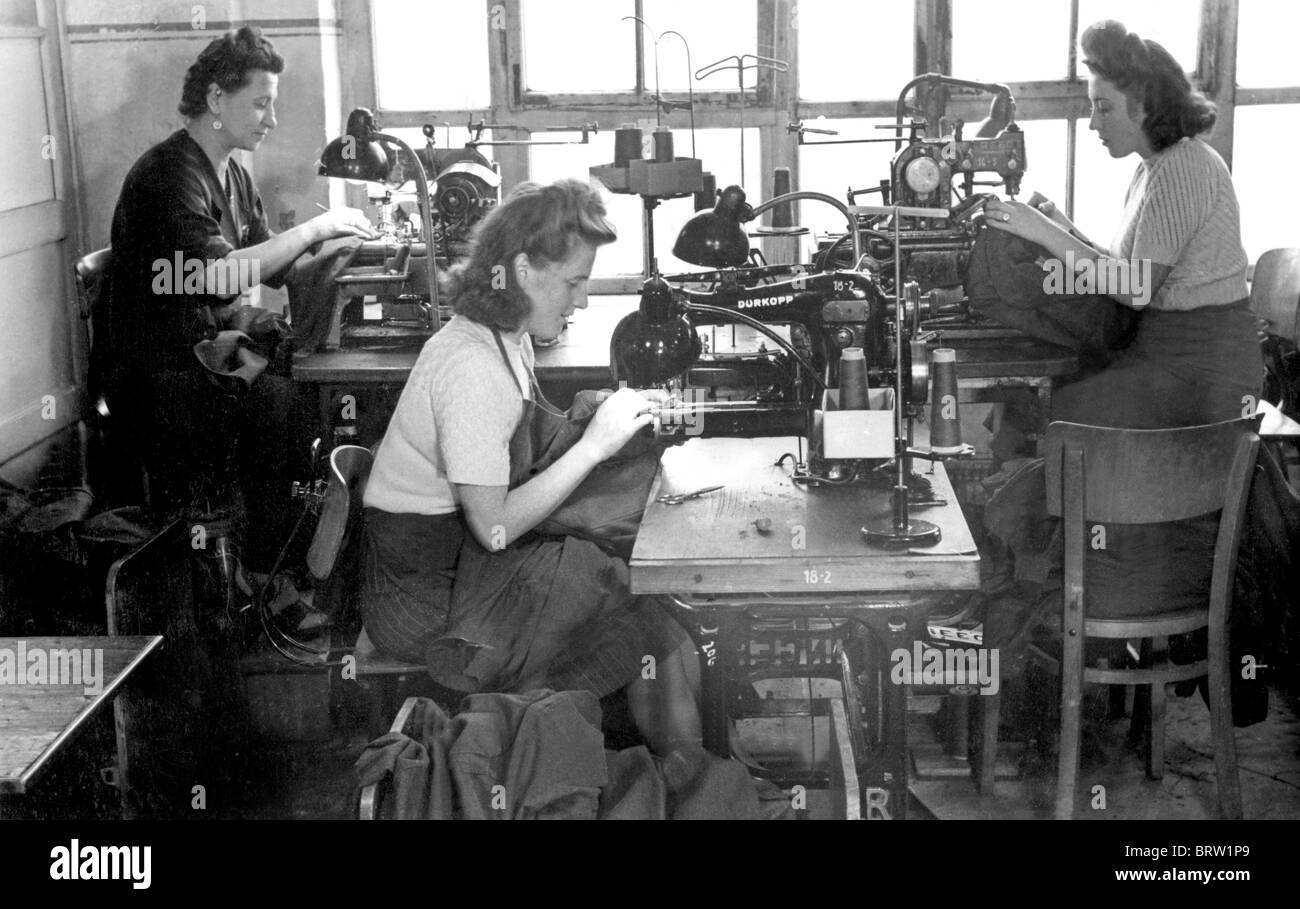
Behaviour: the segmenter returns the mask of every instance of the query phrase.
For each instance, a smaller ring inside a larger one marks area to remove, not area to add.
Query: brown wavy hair
[[[1141,103],[1146,111],[1142,129],[1156,152],[1170,147],[1183,138],[1197,136],[1210,130],[1216,122],[1216,107],[1191,85],[1179,64],[1163,46],[1129,31],[1118,21],[1106,20],[1086,28],[1080,40],[1084,55],[1084,62],[1092,73],[1114,84],[1132,104]]]
[[[507,331],[516,331],[529,312],[530,303],[516,281],[513,264],[518,253],[525,253],[531,262],[549,264],[562,261],[570,254],[575,236],[596,247],[613,242],[618,234],[608,218],[598,185],[565,178],[547,186],[531,182],[521,183],[476,227],[469,256],[449,271],[446,285],[456,312],[483,324]]]
[[[263,71],[278,75],[284,70],[285,60],[276,52],[271,40],[262,37],[260,29],[248,25],[212,40],[187,71],[178,110],[182,116],[191,119],[207,112],[207,94],[209,86],[214,83],[227,93],[237,91],[248,84],[250,72]]]

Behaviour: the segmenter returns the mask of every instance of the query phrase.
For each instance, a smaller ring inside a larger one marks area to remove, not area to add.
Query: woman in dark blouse
[[[316,243],[339,236],[372,236],[362,212],[339,208],[279,234],[271,233],[256,186],[233,152],[255,152],[276,125],[277,81],[285,62],[257,29],[246,27],[213,40],[187,72],[179,110],[187,125],[143,154],[126,177],[112,223],[112,259],[98,315],[94,372],[116,421],[138,450],[148,472],[151,506],[167,515],[202,509],[223,498],[222,473],[233,455],[250,506],[265,505],[272,468],[294,454],[283,447],[291,437],[292,388],[287,378],[262,374],[232,411],[207,378],[195,355],[194,345],[224,328],[243,301],[239,297],[260,282],[278,286],[291,263]]]

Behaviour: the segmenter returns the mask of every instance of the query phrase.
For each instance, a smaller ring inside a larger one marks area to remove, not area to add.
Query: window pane
[[[1238,46],[1237,83],[1242,86],[1259,87],[1300,86],[1300,63],[1297,63],[1295,48],[1296,36],[1300,34],[1300,6],[1259,0],[1240,0]]]
[[[1277,148],[1295,148],[1300,141],[1300,104],[1244,106],[1236,108],[1233,154],[1233,178],[1241,207],[1243,243],[1252,262],[1263,252],[1276,247],[1300,247],[1300,231],[1292,207],[1284,202],[1288,195],[1278,182]]]
[[[638,196],[606,192],[604,196],[609,215],[618,230],[618,241],[599,250],[595,268],[597,274],[641,274],[643,265],[642,199]],[[568,177],[587,180],[591,165],[609,164],[613,159],[613,131],[593,135],[588,145],[530,147],[531,176],[534,181],[545,183]],[[740,167],[739,130],[733,129],[696,130],[696,156],[702,159],[705,169],[715,174],[720,188],[741,181]],[[661,270],[668,273],[699,269],[674,258],[670,253],[680,227],[694,214],[692,198],[664,200],[654,211],[655,246]],[[752,204],[756,204],[768,195],[758,181],[759,167],[758,129],[746,129],[746,193]],[[691,152],[690,130],[673,130],[675,152],[680,157],[689,157]],[[578,138],[576,133],[547,133],[548,138]]]
[[[840,0],[799,0],[796,25],[798,45],[800,97],[813,101],[881,100],[895,98],[902,87],[914,74],[914,4],[906,0],[899,2],[844,2]]]
[[[589,167],[612,162],[614,157],[614,131],[602,129],[600,133],[591,136],[587,145],[534,146],[529,148],[531,179],[536,182],[549,183],[562,178],[590,179]],[[639,197],[605,192],[604,197],[609,216],[619,231],[617,242],[600,248],[595,263],[595,274],[640,274],[642,269],[641,202]],[[545,134],[546,139],[565,140],[580,138],[580,133],[554,132]],[[543,138],[541,134],[535,134],[534,138]]]
[[[398,0],[372,0],[374,15],[374,32],[377,87],[380,107],[397,110],[446,110],[487,108],[490,103],[486,10],[484,4],[462,0],[428,0],[420,3],[402,2]]]
[[[719,189],[738,182],[744,188],[748,202],[755,206],[770,196],[770,176],[765,180],[760,177],[759,133],[757,129],[745,129],[745,173],[742,178],[740,167],[740,129],[696,129],[696,157],[701,159],[705,170],[715,175]],[[667,273],[699,271],[700,267],[682,261],[673,256],[671,251],[681,227],[695,214],[692,198],[665,201],[654,211],[655,248],[661,271]],[[674,149],[679,157],[691,156],[690,129],[674,129]],[[755,228],[756,221],[746,227]],[[758,245],[754,239],[750,246]]]
[[[633,91],[635,84],[634,31],[640,26],[633,21],[621,21],[622,17],[634,15],[635,5],[627,0],[522,0],[526,78],[528,90],[540,92],[606,92]]]
[[[959,78],[987,82],[1015,82],[1064,79],[1067,75],[1069,43],[1069,0],[1001,0],[995,6],[981,0],[952,0],[952,75]]]
[[[660,87],[662,91],[686,92],[694,72],[722,58],[757,53],[757,3],[753,0],[710,0],[706,4],[693,0],[645,0],[643,7],[644,18],[649,30],[645,34],[646,57],[646,86],[653,92],[655,85],[653,36],[672,30],[679,32],[689,44],[690,53],[689,70],[683,41],[672,35],[664,36],[658,46]],[[735,91],[737,83],[734,72],[712,75],[694,85],[695,91]],[[750,88],[755,84],[756,72],[746,71],[745,85]],[[629,44],[627,54],[633,53]]]
[[[1032,121],[1016,121],[1024,133],[1025,143],[1026,169],[1018,199],[1026,202],[1035,190],[1064,208],[1066,179],[1065,174],[1067,139],[1067,126],[1065,120],[1036,120]],[[976,190],[992,191],[1006,199],[1005,187],[977,187]],[[996,180],[996,174],[977,175],[976,180]]]
[[[1123,212],[1126,192],[1141,159],[1136,154],[1120,159],[1113,159],[1094,133],[1088,129],[1088,120],[1080,118],[1077,122],[1076,139],[1076,169],[1074,222],[1086,236],[1101,247],[1109,248]]]
[[[1197,37],[1200,14],[1200,0],[1144,0],[1140,3],[1129,0],[1080,0],[1079,24],[1080,35],[1089,26],[1102,20],[1113,19],[1122,22],[1129,31],[1137,33],[1142,38],[1156,41],[1172,54],[1186,72],[1195,71],[1197,61]],[[1080,74],[1086,76],[1088,70],[1080,63]]]
[[[880,181],[889,179],[895,145],[891,142],[873,142],[868,144],[836,145],[805,145],[799,148],[799,189],[820,192],[846,202],[849,188],[857,190],[878,186]],[[813,201],[805,201],[800,204],[800,213],[796,223],[812,230],[812,236],[803,238],[805,255],[815,249],[816,235],[830,232],[843,235],[847,228],[842,216],[829,205]],[[893,123],[892,119],[819,119],[804,121],[811,128],[837,130],[838,136],[807,135],[808,141],[865,138],[891,138],[892,132],[873,128],[879,124]],[[881,197],[878,192],[857,197],[856,204],[880,204]]]

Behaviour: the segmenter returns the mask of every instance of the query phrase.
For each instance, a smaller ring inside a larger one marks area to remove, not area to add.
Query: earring
[[[214,119],[212,126],[214,130],[221,130],[223,126],[221,119]]]

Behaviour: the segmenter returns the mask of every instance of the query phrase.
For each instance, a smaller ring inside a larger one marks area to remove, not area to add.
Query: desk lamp
[[[424,168],[414,150],[397,136],[382,132],[371,111],[365,108],[356,108],[349,115],[345,135],[329,142],[321,154],[318,164],[318,174],[327,177],[385,183],[394,162],[382,143],[390,143],[405,151],[413,165],[418,204],[426,248],[425,256],[432,330],[436,332],[440,325],[436,263],[436,252],[433,236],[429,184]]]

